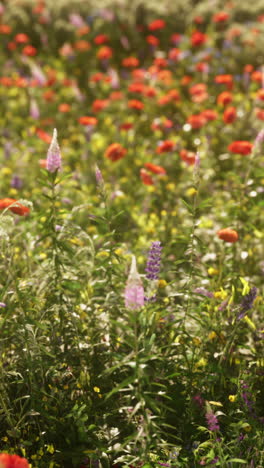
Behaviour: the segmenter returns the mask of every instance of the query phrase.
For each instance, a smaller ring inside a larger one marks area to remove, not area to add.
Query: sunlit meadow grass
[[[246,11],[244,1],[229,3],[175,2],[175,14],[159,5],[111,5],[106,1],[94,7],[80,2],[19,2],[0,2],[1,69],[0,84],[1,111],[0,198],[0,468],[37,468],[174,467],[195,468],[201,466],[261,468],[264,464],[263,441],[263,309],[264,156],[263,26],[263,6],[257,2]]]

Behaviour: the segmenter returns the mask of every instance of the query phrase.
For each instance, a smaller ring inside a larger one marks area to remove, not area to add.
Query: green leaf
[[[228,462],[229,463],[231,462],[236,463],[240,463],[245,464],[248,462],[242,459],[236,458],[233,459],[229,459]]]
[[[110,392],[106,395],[106,400],[110,398],[113,394],[117,393],[121,390],[127,387],[130,383],[134,382],[135,378],[134,376],[131,376],[125,379],[116,387]]]

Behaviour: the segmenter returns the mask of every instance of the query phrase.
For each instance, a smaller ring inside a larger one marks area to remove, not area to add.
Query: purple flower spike
[[[146,274],[146,278],[150,280],[154,280],[158,279],[158,277],[160,270],[161,255],[162,247],[160,241],[156,241],[152,243],[148,256],[146,270],[145,268]]]
[[[209,412],[204,416],[206,417],[208,429],[213,432],[214,432],[220,429],[218,421],[216,416],[213,412]]]
[[[250,310],[253,306],[255,300],[257,296],[257,289],[258,288],[254,287],[250,289],[249,293],[245,295],[240,305],[240,312],[237,318],[239,320],[243,318],[248,310]]]
[[[61,169],[61,154],[57,139],[57,131],[55,128],[53,132],[53,136],[47,155],[47,170],[52,173],[56,171]]]

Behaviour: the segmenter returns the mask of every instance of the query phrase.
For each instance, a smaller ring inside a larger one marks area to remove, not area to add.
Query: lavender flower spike
[[[217,417],[212,411],[210,411],[206,413],[205,417],[206,417],[208,429],[213,432],[215,432],[220,429]]]
[[[156,241],[152,243],[152,244],[148,255],[146,269],[145,268],[146,274],[146,278],[150,280],[154,280],[158,279],[158,276],[160,271],[161,253],[162,247],[160,241]]]
[[[240,312],[237,318],[239,320],[243,318],[248,310],[250,310],[253,306],[255,300],[257,296],[257,289],[258,288],[254,287],[250,289],[249,293],[245,295],[240,305]]]
[[[52,173],[56,171],[61,169],[61,154],[57,139],[57,131],[58,130],[54,129],[51,143],[47,153],[47,170]]]
[[[137,268],[136,259],[133,254],[132,259],[131,266],[124,295],[125,299],[125,304],[126,308],[131,310],[135,310],[143,306],[144,306],[144,290],[142,282],[139,274]]]

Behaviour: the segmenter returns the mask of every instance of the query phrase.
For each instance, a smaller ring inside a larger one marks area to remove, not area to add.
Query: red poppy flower
[[[204,117],[208,123],[209,120],[210,121],[214,121],[218,116],[217,112],[211,109],[207,109],[203,111],[202,111],[200,115]]]
[[[204,102],[204,101],[208,99],[207,87],[206,85],[202,83],[198,83],[198,84],[192,86],[189,90],[190,93],[192,97],[192,101],[198,103]]]
[[[230,152],[242,155],[247,155],[251,153],[253,146],[253,144],[247,141],[234,141],[236,142],[232,142],[228,147],[228,149]]]
[[[125,156],[127,152],[128,151],[124,148],[118,143],[113,143],[107,148],[104,154],[105,157],[109,159],[113,162],[117,161]]]
[[[113,101],[117,101],[122,99],[123,97],[123,93],[120,91],[114,91],[109,95],[109,99]]]
[[[131,57],[124,58],[122,61],[122,66],[123,66],[127,68],[134,68],[139,66],[139,60],[135,57],[131,56]]]
[[[176,89],[170,89],[172,90],[168,91],[167,96],[169,97],[170,101],[175,102],[179,102],[181,100],[179,91]]]
[[[76,32],[78,36],[82,36],[88,34],[90,31],[90,27],[88,25],[84,25],[86,26],[83,26],[79,28],[78,28]]]
[[[236,110],[236,108],[232,106],[230,106],[226,108],[224,112],[223,117],[224,122],[228,124],[233,123],[236,119],[237,115]]]
[[[161,57],[158,57],[154,59],[154,65],[159,68],[165,68],[167,65],[167,61],[166,59]]]
[[[215,23],[222,23],[228,20],[230,16],[227,12],[223,11],[218,13],[217,13],[213,15],[212,21]]]
[[[59,112],[66,113],[70,111],[71,110],[71,106],[67,103],[61,103],[58,107]]]
[[[261,84],[262,80],[262,72],[258,70],[254,72],[251,75],[251,80],[256,82],[260,82]]]
[[[30,45],[25,46],[22,50],[22,54],[28,56],[32,57],[36,55],[37,53],[37,49],[34,47]]]
[[[100,60],[105,60],[110,59],[113,55],[112,49],[108,46],[103,46],[98,50],[97,54],[97,58]]]
[[[263,88],[259,90],[258,89],[257,95],[257,99],[264,101],[264,90]]]
[[[129,85],[128,90],[130,92],[139,94],[143,94],[145,87],[145,85],[143,83],[139,82],[133,82]]]
[[[191,125],[192,129],[199,129],[203,127],[206,123],[207,121],[205,117],[201,114],[196,114],[198,115],[192,115],[188,117],[187,122],[187,123]]]
[[[255,111],[256,116],[258,119],[263,121],[264,119],[264,110],[259,108],[256,108]]]
[[[147,43],[153,46],[158,46],[160,42],[158,38],[157,37],[152,35],[148,35],[146,38]]]
[[[217,75],[214,80],[216,84],[223,84],[227,86],[227,89],[232,89],[233,87],[233,76],[228,74],[224,74],[226,75]]]
[[[207,40],[207,35],[199,31],[194,31],[191,36],[191,42],[192,46],[197,47],[195,46],[203,45]]]
[[[17,455],[4,454],[0,454],[0,467],[3,468],[29,468],[29,465],[27,460]]]
[[[140,101],[135,99],[133,100],[129,100],[128,103],[128,107],[134,109],[138,110],[142,110],[144,107],[144,103],[143,103]]]
[[[52,139],[51,135],[50,135],[43,130],[39,128],[37,128],[36,131],[37,136],[42,140],[47,143],[50,144]]]
[[[205,19],[201,16],[199,15],[194,18],[194,23],[199,24],[203,24],[204,20]]]
[[[178,60],[181,53],[181,50],[177,48],[172,48],[171,50],[170,48],[168,55],[169,59],[173,61],[177,61]]]
[[[14,39],[16,42],[21,44],[26,43],[30,40],[29,39],[28,35],[21,33],[20,33],[16,35]]]
[[[144,96],[149,97],[154,97],[158,94],[157,93],[156,89],[150,86],[145,86],[144,89]]]
[[[11,27],[8,25],[4,24],[0,24],[0,35],[1,33],[4,34],[10,34],[11,32]]]
[[[78,121],[81,125],[88,126],[95,126],[98,122],[98,121],[95,117],[85,116],[81,116],[78,120]]]
[[[82,52],[82,51],[86,51],[90,49],[91,47],[90,43],[88,41],[84,40],[80,40],[76,41],[73,45],[75,49]]]
[[[17,44],[15,42],[11,41],[12,42],[8,42],[7,47],[8,49],[12,51],[12,50],[16,50],[17,46]]]
[[[30,210],[29,208],[25,206],[20,203],[15,199],[7,198],[5,198],[0,200],[0,208],[1,210],[8,209],[14,213],[19,215],[21,216],[29,214]],[[1,468],[1,458],[0,459],[0,468]]]
[[[224,228],[226,229],[222,229],[217,232],[218,237],[226,242],[231,243],[233,243],[237,241],[239,237],[237,231],[234,230],[229,228]]]
[[[175,145],[174,141],[166,140],[162,142],[161,143],[157,148],[156,151],[159,154],[163,153],[170,152],[174,149]]]
[[[230,92],[226,91],[221,93],[220,93],[217,98],[217,104],[225,106],[231,102],[232,102],[233,98],[232,94]]]
[[[140,177],[142,181],[145,185],[153,185],[154,183],[153,179],[149,173],[143,168],[141,169],[140,170]]]
[[[187,149],[182,149],[179,154],[181,159],[189,165],[194,165],[195,163],[196,158],[196,154],[194,152],[186,150]]]
[[[243,71],[246,73],[252,73],[254,68],[253,67],[251,64],[247,64],[246,66],[245,64]]]
[[[101,34],[97,35],[94,39],[94,43],[97,45],[99,45],[109,42],[109,36],[105,34]]]
[[[159,30],[164,29],[166,25],[165,21],[161,19],[158,19],[153,21],[148,25],[148,29],[151,31]]]
[[[100,111],[105,109],[108,106],[109,102],[107,99],[95,99],[92,105],[92,109],[94,113],[100,112]]]
[[[170,37],[170,41],[174,44],[178,44],[176,43],[180,42],[181,38],[181,35],[177,33],[173,33]]]
[[[164,175],[166,174],[166,170],[161,166],[153,164],[154,163],[148,163],[148,162],[144,164],[145,168],[146,168],[150,171],[155,174],[159,174]]]
[[[133,124],[130,122],[125,122],[121,124],[119,128],[121,129],[119,130],[123,130],[127,131],[133,128]]]

